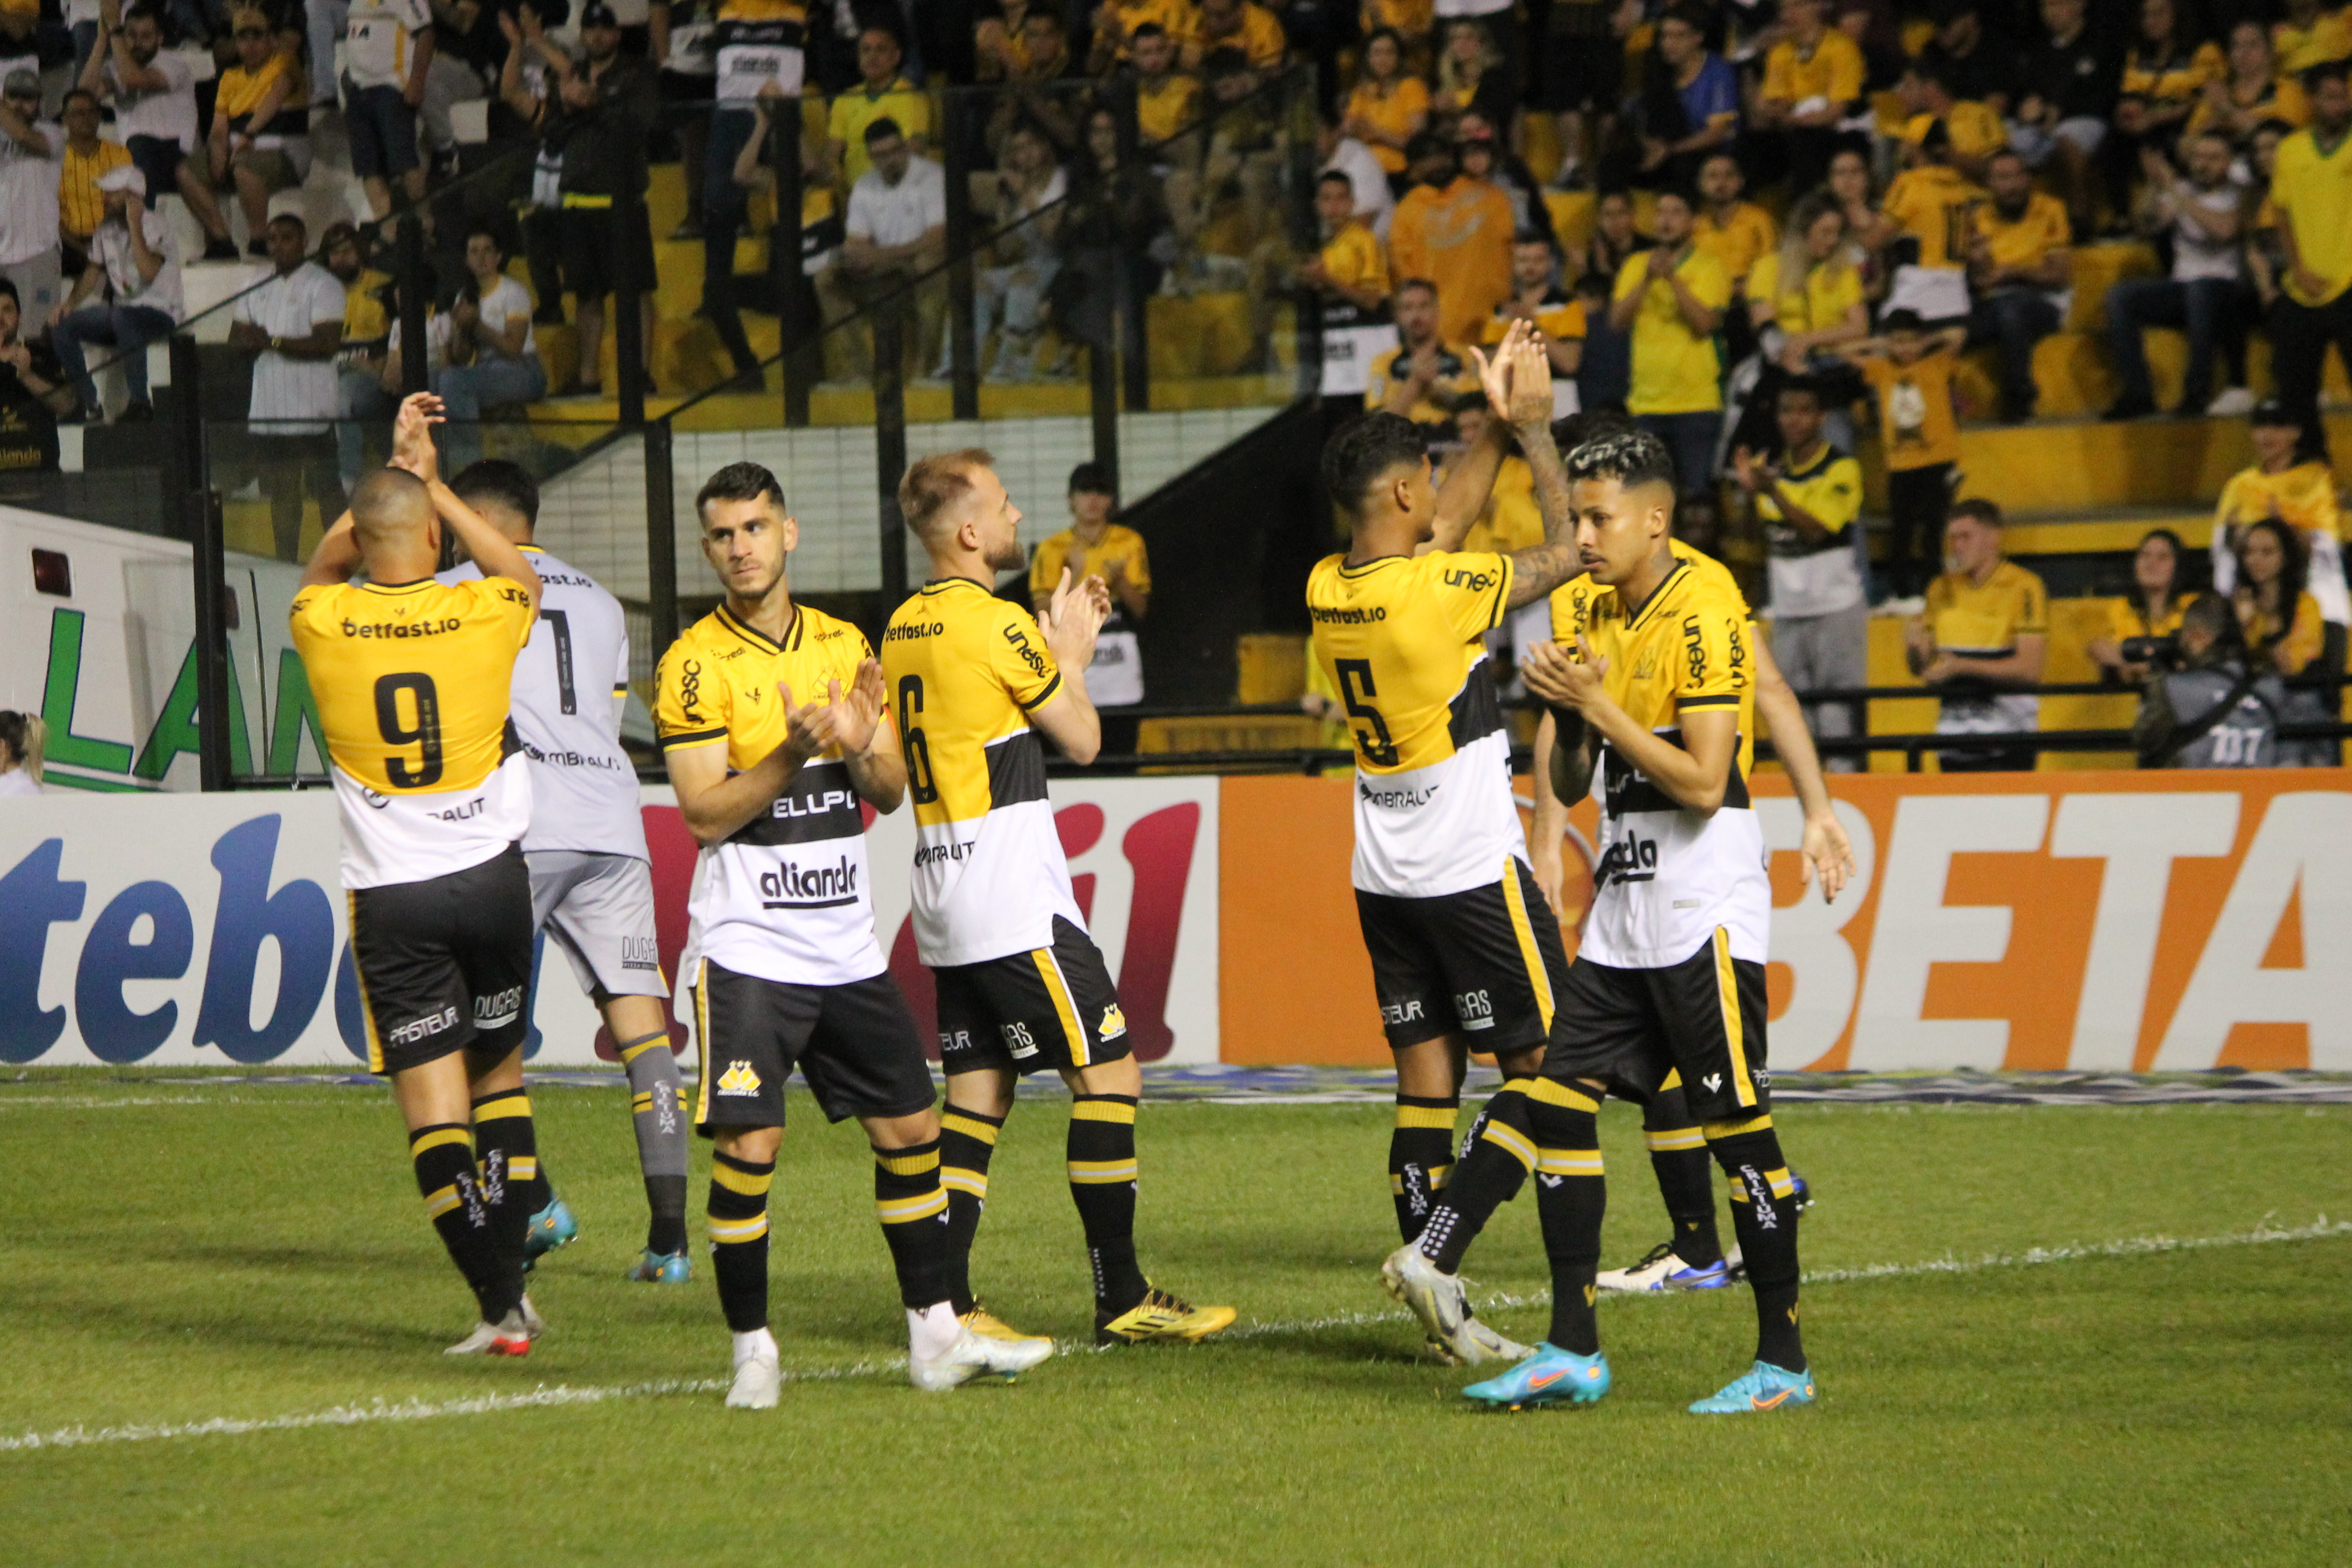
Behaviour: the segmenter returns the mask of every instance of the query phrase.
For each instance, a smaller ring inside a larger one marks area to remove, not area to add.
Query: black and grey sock
[[[633,1121],[649,1211],[646,1248],[663,1255],[683,1252],[687,1243],[685,1215],[688,1192],[688,1118],[685,1091],[667,1031],[621,1044],[617,1049],[632,1090]]]

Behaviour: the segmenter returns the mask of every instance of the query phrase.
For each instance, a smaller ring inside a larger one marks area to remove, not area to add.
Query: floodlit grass
[[[1394,1238],[1383,1165],[1388,1111],[1369,1105],[1147,1106],[1141,1250],[1156,1281],[1243,1311],[1235,1338],[1196,1349],[1072,1353],[1007,1386],[919,1396],[887,1363],[904,1345],[861,1138],[796,1099],[775,1195],[775,1328],[797,1380],[773,1414],[722,1409],[728,1344],[697,1241],[697,1281],[670,1290],[623,1283],[644,1219],[623,1090],[536,1089],[543,1154],[584,1229],[534,1278],[551,1332],[521,1364],[444,1360],[472,1312],[419,1208],[395,1116],[382,1090],[45,1075],[0,1089],[0,1263],[6,1276],[0,1438],[421,1405],[423,1418],[0,1449],[0,1517],[7,1563],[2342,1563],[2352,1551],[2352,1236],[2102,1254],[2112,1244],[2306,1227],[2352,1208],[2352,1109],[1781,1109],[1785,1145],[1821,1198],[1803,1229],[1809,1273],[1958,1260],[1986,1267],[1818,1280],[1804,1305],[1822,1404],[1787,1415],[1703,1421],[1682,1407],[1744,1367],[1753,1342],[1747,1292],[1609,1303],[1601,1320],[1617,1388],[1599,1408],[1505,1415],[1470,1411],[1456,1392],[1475,1374],[1415,1363],[1416,1332],[1379,1290],[1374,1270]],[[989,1304],[1015,1324],[1083,1343],[1090,1324],[1076,1223],[1061,1177],[1062,1105],[1024,1101],[1000,1146],[975,1273]],[[1664,1232],[1634,1119],[1612,1106],[1602,1135],[1615,1177],[1607,1261],[1627,1262]],[[1533,1296],[1545,1282],[1531,1201],[1503,1212],[1469,1264],[1481,1293]],[[557,1387],[607,1397],[527,1408],[447,1407]],[[1489,1314],[1520,1338],[1542,1334],[1540,1305]]]

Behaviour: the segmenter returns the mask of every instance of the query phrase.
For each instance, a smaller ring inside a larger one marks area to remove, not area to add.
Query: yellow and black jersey
[[[721,843],[700,849],[689,900],[689,934],[680,973],[692,976],[705,957],[734,973],[794,984],[843,985],[879,973],[886,968],[875,937],[862,805],[837,748],[805,763],[770,807]],[[781,641],[772,640],[721,606],[686,631],[663,658],[657,676],[656,722],[666,752],[723,745],[730,776],[756,765],[786,739],[790,727],[779,685],[800,705],[827,701],[833,681],[847,693],[871,648],[856,627],[801,604]]]
[[[1588,573],[1571,580],[1549,595],[1553,638],[1572,647],[1580,634],[1593,641],[1597,653],[1609,652],[1599,639],[1620,624],[1616,611],[1621,607],[1612,591],[1600,586]],[[1676,538],[1669,538],[1669,546],[1675,558],[1712,589],[1727,594],[1739,602],[1745,614],[1748,609],[1734,577],[1721,563]],[[1604,617],[1596,617],[1596,608],[1602,595],[1609,595],[1609,607]]]
[[[930,966],[961,965],[1053,946],[1056,915],[1085,930],[1047,796],[1043,742],[1028,716],[1062,692],[1064,679],[1032,614],[968,578],[929,582],[894,613],[883,635],[882,660],[905,751],[918,832],[911,900],[919,954]]]
[[[1580,946],[1580,957],[1613,967],[1655,969],[1679,964],[1724,931],[1732,958],[1762,963],[1767,957],[1771,899],[1760,828],[1748,795],[1754,733],[1755,663],[1748,606],[1725,578],[1683,558],[1639,607],[1629,610],[1614,588],[1598,588],[1583,605],[1587,637],[1608,662],[1603,682],[1610,696],[1638,725],[1678,745],[1687,713],[1728,710],[1736,715],[1738,739],[1722,805],[1710,815],[1686,810],[1604,742],[1597,769],[1602,793],[1601,859],[1595,873],[1595,898]]]
[[[343,584],[304,588],[292,600],[289,630],[305,668],[329,752],[342,826],[342,881],[351,889],[426,880],[485,862],[524,837],[531,817],[528,769],[509,716],[511,671],[535,624],[530,597],[512,580],[493,577],[464,583]]]
[[[2000,658],[2014,652],[2021,635],[2047,635],[2047,589],[2036,574],[2004,559],[1981,584],[1961,573],[1947,573],[1929,584],[1925,597],[1925,619],[1938,650],[1963,660]],[[1938,732],[2031,732],[2039,726],[2039,698],[2030,693],[1990,689],[1981,682],[1946,685],[1937,722]]]
[[[1525,858],[1524,837],[1510,787],[1508,746],[1484,637],[1505,621],[1514,569],[1508,556],[1484,553],[1433,552],[1414,557],[1387,556],[1351,566],[1336,555],[1315,566],[1307,590],[1316,657],[1349,713],[1358,767],[1352,885],[1362,891],[1396,897],[1437,897],[1493,884],[1506,876],[1512,858]]]

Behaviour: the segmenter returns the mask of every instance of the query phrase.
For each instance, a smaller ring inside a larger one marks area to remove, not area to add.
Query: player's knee
[[[720,1129],[715,1132],[713,1142],[715,1150],[734,1159],[761,1164],[773,1163],[781,1147],[782,1126],[757,1128]]]
[[[1140,1096],[1141,1081],[1139,1064],[1129,1055],[1115,1059],[1065,1070],[1063,1075],[1074,1094]]]
[[[933,1108],[926,1107],[920,1111],[905,1116],[859,1118],[873,1147],[878,1150],[911,1148],[929,1143],[938,1139],[940,1129],[938,1113]]]

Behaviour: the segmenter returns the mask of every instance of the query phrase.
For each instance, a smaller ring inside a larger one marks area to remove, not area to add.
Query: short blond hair
[[[898,486],[897,500],[908,530],[928,542],[946,515],[962,497],[972,489],[971,474],[974,469],[992,468],[994,461],[992,452],[976,447],[925,457],[909,467]]]

